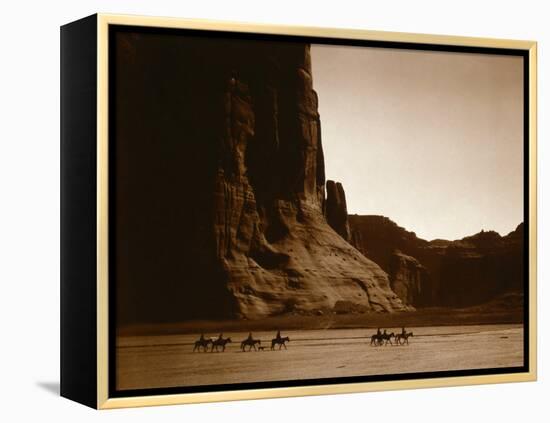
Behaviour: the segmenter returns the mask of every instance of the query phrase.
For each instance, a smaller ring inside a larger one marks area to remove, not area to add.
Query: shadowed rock
[[[407,309],[390,287],[386,272],[348,243],[344,226],[343,239],[328,223],[324,213],[326,201],[335,211],[341,226],[346,201],[340,186],[325,200],[325,172],[317,94],[313,89],[309,44],[141,34],[117,33],[115,48],[117,76],[115,110],[117,118],[117,134],[113,157],[117,157],[113,191],[116,204],[117,265],[113,276],[117,279],[118,317],[122,323],[182,320],[192,318],[256,318],[283,313],[313,313],[334,308],[335,304],[358,304],[349,309],[392,312]]]
[[[350,241],[350,230],[348,222],[348,214],[345,193],[341,183],[336,183],[329,179],[326,184],[327,191],[326,208],[325,210],[327,221],[332,228],[343,238],[347,241]]]
[[[390,284],[392,289],[402,300],[405,304],[412,305],[422,304],[424,290],[429,291],[429,275],[427,270],[418,260],[413,257],[404,254],[396,249],[390,257],[389,272]]]
[[[267,53],[256,51],[254,56],[265,61],[265,72],[245,78],[246,70],[235,71],[229,79],[224,97],[226,103],[222,163],[236,163],[230,167],[222,165],[217,172],[214,207],[216,219],[214,223],[217,256],[238,316],[253,318],[282,313],[307,313],[316,310],[333,308],[337,302],[345,301],[363,310],[392,311],[405,309],[398,297],[391,291],[386,273],[346,242],[349,237],[345,196],[341,185],[329,182],[326,202],[327,218],[323,214],[325,195],[324,165],[317,100],[312,84],[309,45],[297,44]],[[335,225],[332,229],[327,220]]]
[[[460,307],[483,303],[508,292],[523,292],[523,223],[508,235],[502,237],[494,231],[483,231],[475,235],[454,241],[440,240],[427,241],[419,238],[412,232],[407,231],[386,217],[349,215],[349,219],[352,235],[352,244],[365,255],[376,262],[389,274],[391,287],[405,303],[417,306],[447,306]]]

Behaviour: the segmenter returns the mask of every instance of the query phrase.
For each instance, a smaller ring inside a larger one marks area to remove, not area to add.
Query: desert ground
[[[407,331],[413,332],[409,345],[395,346],[370,346],[370,337],[376,330],[362,328],[299,330],[282,331],[282,335],[290,338],[286,348],[271,350],[271,340],[275,335],[275,331],[253,331],[254,338],[262,341],[263,350],[242,352],[239,345],[247,336],[249,332],[227,331],[222,335],[233,339],[224,352],[193,352],[194,341],[199,338],[200,333],[154,335],[118,335],[116,351],[117,390],[223,384],[304,379],[314,379],[363,375],[377,375],[454,370],[523,366],[523,324],[486,324],[479,325],[406,327]],[[400,332],[400,327],[388,328],[388,332]],[[219,333],[209,332],[206,337],[216,337]]]

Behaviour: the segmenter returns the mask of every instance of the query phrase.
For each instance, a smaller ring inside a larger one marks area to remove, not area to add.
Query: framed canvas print
[[[536,380],[536,42],[301,27],[286,27],[116,15],[94,15],[61,27],[61,395],[95,408],[103,408]]]

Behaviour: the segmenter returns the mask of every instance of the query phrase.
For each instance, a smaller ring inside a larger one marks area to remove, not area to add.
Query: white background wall
[[[548,198],[543,191],[549,180],[548,117],[550,95],[545,77],[550,71],[548,48],[550,41],[547,2],[541,1],[400,0],[388,1],[320,1],[276,0],[268,2],[231,0],[227,1],[125,1],[18,1],[2,2],[0,65],[0,284],[0,420],[5,422],[26,421],[150,421],[154,419],[183,422],[236,421],[242,422],[347,421],[402,420],[430,422],[499,421],[526,421],[530,418],[546,419],[549,387],[548,342],[549,300],[546,285],[549,274],[548,223],[541,219],[539,229],[539,382],[531,383],[299,398],[96,412],[58,397],[56,393],[59,380],[59,74],[59,25],[96,12],[125,13],[305,25],[539,40],[539,218],[548,213]]]

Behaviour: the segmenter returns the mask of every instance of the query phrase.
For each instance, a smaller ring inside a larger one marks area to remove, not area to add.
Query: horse
[[[370,345],[373,346],[378,346],[382,345],[383,340],[382,338],[382,334],[374,334],[371,336],[371,340]]]
[[[193,352],[197,351],[197,349],[200,353],[201,346],[204,350],[205,353],[208,350],[208,346],[212,343],[212,340],[211,339],[207,339],[201,338],[202,339],[197,340],[194,345]]]
[[[387,345],[388,341],[392,346],[393,344],[390,338],[395,337],[395,334],[392,332],[388,334],[384,332],[379,334],[377,333],[372,335],[371,337],[371,341],[370,345],[378,346]]]
[[[232,342],[230,337],[224,339],[224,338],[220,336],[221,337],[211,340],[212,344],[211,352],[213,352],[215,347],[217,353],[219,351],[218,348],[222,346],[222,352],[224,352],[227,344]]]
[[[386,346],[388,343],[389,341],[390,345],[393,345],[391,338],[394,337],[395,339],[395,335],[392,331],[390,334],[384,333],[383,332],[380,336],[381,340],[380,346],[385,340],[384,346]]]
[[[249,347],[248,351],[252,351],[251,350],[253,347],[255,351],[256,349],[256,345],[260,346],[261,344],[261,340],[257,340],[250,338],[248,338],[241,342],[241,349],[244,353],[245,349],[246,345],[247,346]]]
[[[395,337],[396,343],[401,344],[399,345],[409,344],[409,342],[408,338],[413,336],[413,332],[405,332],[403,333],[398,333]]]
[[[288,336],[286,337],[280,337],[272,339],[271,346],[271,350],[274,350],[274,346],[277,344],[279,344],[279,351],[283,345],[284,346],[286,350],[287,348],[285,343],[290,341],[289,337]]]

